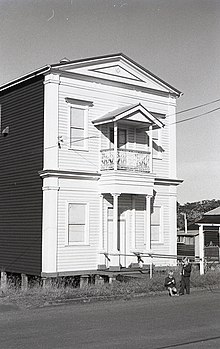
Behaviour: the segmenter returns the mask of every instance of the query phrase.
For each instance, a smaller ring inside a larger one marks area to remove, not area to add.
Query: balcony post
[[[119,193],[114,193],[112,194],[113,198],[113,247],[111,252],[110,250],[110,253],[117,254],[119,253],[118,248],[118,206],[118,199],[120,195]],[[116,271],[120,270],[119,260],[119,256],[117,255],[111,256],[110,254],[110,269]]]
[[[202,224],[200,225],[199,226],[199,249],[200,265],[200,275],[203,275],[204,273],[204,237],[203,224]]]
[[[145,223],[144,241],[145,251],[148,252],[149,252],[151,248],[151,196],[147,195],[146,198],[146,206]]]
[[[114,169],[116,172],[117,168],[117,147],[118,131],[117,122],[114,122]]]
[[[149,129],[149,138],[150,154],[150,160],[149,165],[151,174],[153,171],[153,137],[152,130],[152,126],[150,126]]]
[[[104,237],[103,220],[103,205],[104,201],[103,194],[100,194],[99,199],[99,208],[100,220],[99,222],[100,226],[99,243],[100,248],[99,263],[98,267],[99,269],[105,267],[106,261],[104,253],[106,252],[105,250]]]

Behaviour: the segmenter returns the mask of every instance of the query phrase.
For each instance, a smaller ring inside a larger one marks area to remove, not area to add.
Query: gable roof
[[[200,224],[219,224],[220,226],[220,207],[218,207],[214,209],[205,213],[203,217],[198,221],[195,223]]]
[[[57,70],[61,73],[65,71],[69,71],[73,73],[95,76],[101,79],[116,80],[116,78],[121,78],[121,80],[135,84],[144,84],[143,78],[148,79],[151,83],[150,88],[157,90],[159,85],[161,89],[165,91],[173,94],[178,97],[182,94],[180,91],[164,81],[151,72],[122,53],[118,53],[116,54],[112,54],[88,58],[69,61],[65,60],[58,63],[50,64],[36,70],[1,86],[0,87],[0,91],[2,91],[29,79],[33,78],[37,76],[46,74],[53,70]]]
[[[140,103],[138,103],[138,104],[126,106],[116,109],[92,121],[95,126],[102,124],[111,123],[115,121],[126,120],[132,122],[148,125],[150,124],[151,125],[155,127],[153,128],[159,128],[164,127],[164,124],[151,113]]]
[[[219,215],[220,217],[220,206],[216,208],[210,211],[209,211],[204,214],[205,216],[214,215]]]

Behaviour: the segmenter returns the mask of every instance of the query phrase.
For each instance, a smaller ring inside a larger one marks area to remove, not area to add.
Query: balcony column
[[[117,254],[119,253],[118,246],[118,199],[120,195],[119,193],[114,193],[112,194],[113,198],[113,245],[111,253],[113,254]],[[110,268],[108,269],[116,271],[120,270],[119,255],[113,256],[110,255]]]
[[[144,242],[144,248],[146,252],[149,252],[151,248],[151,196],[147,195],[146,198],[146,208],[145,212],[146,212],[145,217],[145,221]]]
[[[100,194],[99,199],[99,203],[100,203],[99,207],[100,213],[99,211],[100,220],[99,222],[100,226],[99,243],[100,248],[99,263],[98,267],[99,269],[105,267],[106,263],[105,257],[104,255],[105,249],[105,245],[104,241],[105,241],[104,237],[103,220],[103,205],[104,199],[102,194]]]
[[[149,139],[150,155],[150,160],[149,165],[151,174],[153,171],[153,135],[152,131],[153,129],[151,125],[149,128]]]
[[[199,249],[200,265],[200,275],[203,275],[204,273],[204,239],[203,224],[202,224],[200,225],[199,226]]]
[[[116,172],[117,168],[117,147],[118,131],[117,122],[114,122],[114,169]]]
[[[134,195],[132,195],[132,223],[131,240],[131,250],[135,250],[136,246],[136,224],[135,217],[136,219],[135,215],[136,201],[136,196]]]

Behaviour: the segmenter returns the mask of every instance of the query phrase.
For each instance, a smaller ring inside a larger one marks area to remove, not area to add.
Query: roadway
[[[95,302],[80,304],[57,305],[36,309],[19,309],[11,305],[0,305],[0,349],[64,349],[68,348],[81,349],[128,349],[132,348],[139,349],[205,349],[209,348],[220,349],[220,291],[205,292],[193,292],[190,296],[170,297],[166,295],[147,297],[142,297],[131,300],[123,300]]]

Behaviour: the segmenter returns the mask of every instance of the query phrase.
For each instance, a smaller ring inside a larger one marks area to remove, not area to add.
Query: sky
[[[184,93],[177,101],[177,108],[178,112],[220,99],[220,0],[214,0],[33,0],[0,0],[0,85],[45,65],[58,62],[65,57],[71,60],[122,52],[141,65],[182,92]],[[182,204],[189,202],[214,199],[220,199],[220,109],[212,113],[213,109],[220,108],[220,101],[177,115],[177,178],[185,180],[178,188],[178,201]],[[200,115],[205,114],[199,117],[182,122],[185,119]]]

